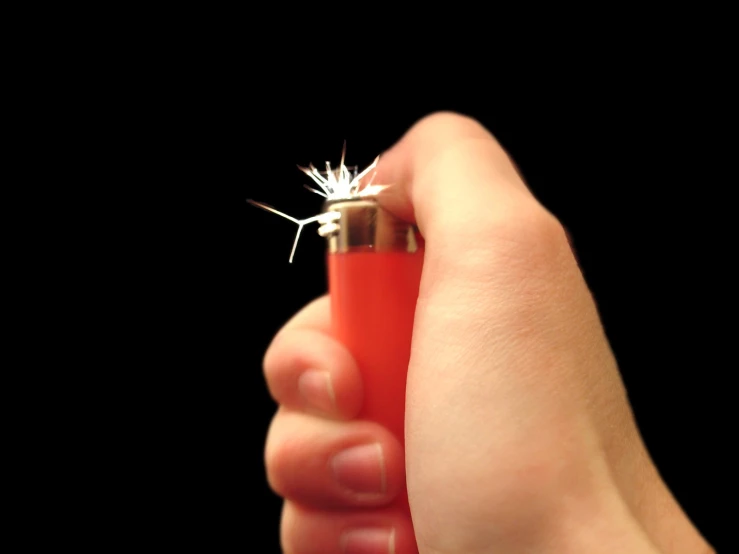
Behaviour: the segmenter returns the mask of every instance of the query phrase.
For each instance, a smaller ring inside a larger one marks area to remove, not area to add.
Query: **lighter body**
[[[397,218],[382,208],[375,200],[364,198],[327,202],[323,212],[334,215],[318,232],[328,239],[327,263],[333,334],[352,352],[362,374],[364,388],[363,405],[359,418],[379,423],[391,431],[404,446],[404,433],[406,381],[411,345],[414,318],[423,262],[424,242],[414,225]],[[408,509],[407,491],[404,487],[395,502],[396,506]]]

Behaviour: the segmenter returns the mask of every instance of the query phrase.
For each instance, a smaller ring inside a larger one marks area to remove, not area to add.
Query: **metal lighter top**
[[[395,216],[380,206],[375,198],[359,198],[330,200],[324,203],[323,210],[318,231],[319,235],[328,239],[329,253],[342,253],[358,251],[391,252],[403,252],[414,253],[423,247],[423,240],[416,226]]]

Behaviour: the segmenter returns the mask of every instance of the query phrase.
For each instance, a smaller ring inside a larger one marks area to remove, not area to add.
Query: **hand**
[[[712,550],[691,524],[659,476],[641,440],[595,306],[560,223],[534,199],[499,143],[474,120],[441,112],[421,121],[395,146],[381,157],[376,182],[395,184],[380,197],[386,209],[417,223],[427,242],[408,374],[405,453],[390,432],[375,423],[354,419],[362,404],[362,379],[350,352],[330,336],[328,298],[321,298],[304,309],[277,334],[264,359],[269,390],[280,406],[271,426],[265,449],[269,485],[285,499],[281,530],[283,549],[290,554],[374,553],[429,554],[536,552],[665,552],[703,554]],[[413,522],[406,515],[387,507],[406,477]]]

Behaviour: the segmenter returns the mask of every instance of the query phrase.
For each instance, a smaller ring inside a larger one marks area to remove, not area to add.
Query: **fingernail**
[[[375,443],[352,447],[337,454],[332,461],[332,467],[335,478],[339,485],[356,493],[371,494],[384,494],[386,490],[386,480],[385,463],[382,448],[379,443]]]
[[[395,529],[386,529],[376,528],[374,529],[360,529],[347,531],[343,534],[340,542],[342,554],[395,554]]]
[[[301,375],[298,380],[298,388],[300,393],[308,404],[317,409],[324,412],[331,413],[336,412],[336,406],[335,397],[330,375],[328,372],[315,370],[308,370]]]

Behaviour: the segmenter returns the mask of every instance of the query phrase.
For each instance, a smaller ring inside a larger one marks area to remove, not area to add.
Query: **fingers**
[[[350,419],[360,411],[362,400],[362,380],[354,358],[343,345],[328,334],[329,320],[329,308],[328,297],[322,297],[299,312],[277,335],[268,349],[264,361],[264,370],[269,390],[276,402],[289,409],[303,411],[331,418]]]
[[[265,375],[270,393],[277,402],[286,408],[303,411],[331,418],[350,419],[360,411],[362,400],[362,383],[358,368],[352,356],[343,345],[328,335],[306,327],[283,331],[277,336],[266,354],[264,364]]]
[[[345,554],[350,552],[381,554],[417,554],[411,522],[407,515],[399,511],[390,509],[364,510],[360,512],[320,512],[307,509],[292,502],[286,502],[283,509],[281,529],[281,540],[283,551],[287,554]]]
[[[404,486],[404,463],[402,446],[389,431],[375,423],[363,421],[338,422],[280,409],[271,424],[266,443],[265,460],[270,487],[280,496],[316,509],[331,509],[351,507],[373,507],[387,505]]]

